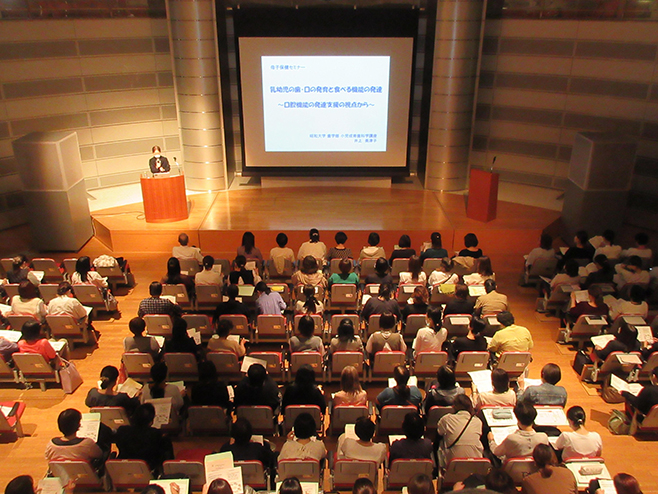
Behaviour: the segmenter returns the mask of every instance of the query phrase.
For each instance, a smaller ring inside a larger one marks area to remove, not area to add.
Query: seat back
[[[390,467],[387,478],[387,490],[398,490],[408,485],[409,481],[415,476],[419,474],[424,474],[432,478],[433,476],[433,462],[429,459],[397,459],[392,461]]]
[[[332,353],[331,360],[331,372],[332,376],[339,376],[344,368],[349,365],[353,366],[356,368],[360,375],[362,375],[364,362],[364,356],[362,352],[340,351]]]
[[[309,314],[312,318],[314,322],[314,330],[316,335],[322,335],[323,331],[323,317],[319,314]],[[294,322],[294,331],[297,335],[299,322],[304,315],[302,314],[298,314],[294,316],[293,324]]]
[[[210,339],[214,332],[214,328],[210,319],[208,315],[204,314],[185,314],[181,317],[186,321],[188,330],[193,329],[197,330],[201,334],[202,340],[206,341]],[[197,289],[201,287],[204,285],[200,285]]]
[[[129,353],[123,353],[122,360],[127,376],[137,381],[144,382],[148,382],[150,379],[150,370],[154,363],[152,356],[147,353],[127,352]]]
[[[19,295],[18,291],[19,285],[20,284],[6,284],[2,286],[5,290],[9,299],[13,298],[15,296]]]
[[[128,284],[129,282],[127,275],[124,273],[119,265],[115,265],[111,266],[105,266],[97,268],[97,272],[103,277],[107,278],[108,282],[113,285],[120,284]]]
[[[161,336],[166,338],[170,338],[172,334],[172,320],[170,316],[166,314],[148,314],[143,317],[146,324],[147,333],[152,336]]]
[[[164,360],[168,369],[168,381],[180,381],[180,380],[192,382],[198,381],[198,366],[196,358],[192,353],[173,353],[165,353]]]
[[[443,416],[454,412],[453,406],[432,406],[428,412],[426,416],[427,428],[428,433],[431,431],[436,431],[436,428],[439,421]]]
[[[22,331],[22,328],[25,323],[37,321],[35,317],[31,315],[7,314],[6,318],[8,321],[10,328],[15,331]]]
[[[188,413],[187,429],[190,435],[227,435],[229,431],[229,424],[226,412],[223,407],[215,406],[189,406]]]
[[[283,370],[282,354],[281,352],[265,351],[259,352],[250,352],[249,356],[258,359],[265,361],[268,364],[266,365],[267,373],[274,379],[282,379],[283,375]]]
[[[601,333],[609,324],[604,316],[596,316],[580,315],[569,332],[569,339],[582,339],[586,340]]]
[[[244,376],[240,369],[241,369],[237,355],[231,352],[208,352],[205,358],[210,361],[215,365],[218,375],[222,376],[222,379],[232,382],[239,381]]]
[[[422,270],[426,273],[427,277],[435,270],[442,266],[442,258],[427,258],[423,260]]]
[[[42,282],[59,282],[63,281],[63,276],[60,270],[59,266],[53,259],[47,258],[36,258],[32,260],[32,265],[35,271],[44,271],[44,276]]]
[[[309,413],[314,418],[316,425],[318,434],[322,436],[323,428],[323,424],[321,410],[318,405],[289,405],[285,408],[284,415],[284,430],[286,434],[292,430],[295,421],[298,415],[302,413]]]
[[[404,331],[404,336],[405,340],[412,340],[416,337],[418,330],[427,326],[426,316],[423,314],[408,314],[405,324]]]
[[[336,490],[342,489],[347,490],[351,490],[357,480],[361,478],[368,478],[374,485],[378,485],[377,482],[378,464],[374,461],[369,461],[346,459],[340,459],[335,462],[333,472],[333,489]]]
[[[369,317],[368,321],[367,330],[368,337],[369,336],[380,330],[379,319],[380,321],[381,314],[373,314]]]
[[[321,470],[319,461],[314,459],[289,459],[287,460],[280,460],[278,463],[278,469],[279,480],[282,481],[289,478],[295,477],[301,482],[308,482],[319,483],[321,479]]]
[[[638,426],[638,431],[645,432],[658,432],[658,405],[654,405],[649,412]]]
[[[256,490],[267,490],[268,484],[267,480],[268,480],[263,464],[259,461],[255,460],[251,460],[247,461],[235,461],[234,463],[235,467],[240,467],[242,472],[243,485],[251,487]]]
[[[114,489],[142,489],[150,484],[148,483],[153,479],[148,465],[144,460],[124,459],[114,459],[106,461],[105,466],[106,470],[112,482]]]
[[[509,474],[517,486],[520,486],[525,477],[538,471],[538,469],[532,457],[521,457],[517,458],[510,458],[505,461],[504,466],[504,471]]]
[[[0,382],[18,382],[17,375],[9,366],[0,355]]]
[[[190,481],[190,488],[195,491],[202,490],[203,486],[205,483],[205,469],[204,464],[200,461],[174,460],[168,460],[163,463],[163,474],[169,478],[188,478]]]
[[[650,377],[652,374],[654,368],[658,367],[658,352],[653,352],[649,357],[646,362],[643,366],[639,374],[638,379],[640,381],[650,381]]]
[[[233,329],[231,332],[232,334],[236,334],[241,336],[250,337],[250,331],[249,324],[248,320],[246,316],[242,314],[234,314],[232,315],[224,315],[220,316],[220,320],[230,320],[233,324]]]
[[[498,361],[496,368],[504,370],[508,373],[509,378],[513,380],[518,378],[526,369],[532,360],[532,356],[531,352],[513,352],[510,351],[506,352],[502,352]]]
[[[334,283],[331,288],[331,302],[332,306],[353,306],[355,309],[358,303],[357,292],[357,286],[353,284]]]
[[[75,296],[83,305],[103,310],[106,306],[102,294],[97,286],[92,284],[79,284],[73,286],[73,291]]]
[[[193,277],[199,272],[203,269],[200,265],[196,259],[179,259],[181,271],[181,273],[189,276]]]
[[[481,319],[485,322],[486,326],[482,332],[483,336],[492,337],[498,330],[502,328],[502,325],[498,322],[497,317],[497,313],[490,313],[486,314],[482,314]]]
[[[423,378],[430,379],[435,378],[438,368],[446,364],[448,360],[448,354],[443,351],[438,352],[421,352],[416,355],[414,369],[414,374],[419,378]]]
[[[27,381],[38,381],[59,382],[59,375],[50,365],[41,354],[29,353],[14,353],[12,356],[14,362],[21,376]]]
[[[400,273],[409,271],[409,258],[397,258],[392,261],[391,267],[391,277],[393,278],[394,282],[398,282],[399,280]]]
[[[378,296],[380,284],[366,284],[364,288],[364,295],[369,295],[374,297]]]
[[[485,458],[453,458],[448,464],[444,475],[442,479],[442,488],[453,486],[457,482],[462,481],[472,474],[480,475],[483,477],[487,475],[492,466],[490,461]]]
[[[271,283],[271,282],[266,285],[274,292],[279,293],[285,304],[289,307],[291,300],[291,296],[290,287],[285,283]]]
[[[333,274],[340,274],[341,272],[339,268],[339,265],[342,260],[342,258],[332,258],[330,264],[330,275]],[[351,273],[354,269],[354,263],[353,259],[349,259],[351,262],[351,267],[350,271]]]
[[[379,435],[395,434],[393,435],[403,434],[402,425],[405,415],[411,412],[418,413],[418,408],[412,405],[387,405],[381,408],[380,420],[378,426],[378,431]]]
[[[467,335],[472,316],[469,314],[451,314],[444,317],[442,325],[448,332],[448,338],[463,336]]]
[[[287,329],[286,318],[282,315],[258,315],[257,320],[257,341],[261,338],[266,338],[272,340],[283,341],[287,341]]]
[[[360,280],[362,281],[366,279],[370,275],[375,273],[375,266],[377,259],[373,258],[372,259],[368,258],[369,259],[363,259],[360,264]]]
[[[1,271],[5,274],[11,272],[13,269],[13,258],[2,258],[0,261]]]
[[[189,307],[191,303],[186,287],[182,284],[178,284],[174,285],[170,284],[163,284],[162,286],[163,288],[162,295],[166,295],[175,297],[176,303],[182,307]]]
[[[231,264],[229,260],[227,259],[215,259],[214,262],[214,266],[219,266],[221,274],[225,277],[229,275],[231,270]]]
[[[357,419],[360,417],[368,417],[370,414],[369,410],[367,406],[340,405],[334,407],[331,414],[330,431],[330,435],[339,435],[343,433],[346,424],[355,424]]]
[[[270,279],[290,279],[294,271],[294,267],[293,263],[289,259],[285,259],[284,264],[283,271],[279,273],[276,268],[275,264],[273,260],[268,260],[268,271]]]
[[[306,297],[303,292],[304,286],[306,286],[302,284],[298,284],[295,288],[295,299],[297,300],[306,301]],[[324,300],[325,294],[325,289],[321,285],[317,285],[313,288],[315,288],[315,295],[316,299],[321,301]]]
[[[103,489],[103,483],[89,463],[82,460],[54,460],[49,462],[49,470],[55,477],[64,478],[75,479],[76,488],[81,489]]]
[[[57,293],[58,285],[56,284],[39,284],[39,293],[44,302],[47,304],[52,300],[57,297]]]
[[[218,285],[197,285],[195,291],[196,295],[197,305],[199,308],[206,307],[214,307],[218,305],[222,300],[221,287]]]
[[[407,283],[399,285],[397,293],[397,300],[399,304],[403,306],[403,305],[408,303],[408,301],[412,296],[416,287],[423,286],[423,284],[417,283]]]
[[[617,357],[624,355],[635,355],[641,359],[641,353],[637,352],[623,353],[625,352],[611,352],[606,359],[599,368],[598,375],[599,380],[611,373],[618,372],[618,371],[625,372],[629,372],[633,369],[634,365],[622,364]]]
[[[330,336],[332,337],[337,336],[337,331],[340,324],[343,319],[348,319],[352,321],[355,330],[355,334],[359,334],[360,321],[360,317],[356,314],[335,314],[331,316],[330,323]]]
[[[488,351],[479,351],[473,352],[469,351],[465,351],[459,353],[455,366],[455,377],[461,381],[465,380],[470,382],[471,380],[467,372],[474,371],[483,370],[487,369],[490,356]]]
[[[247,420],[252,424],[253,432],[257,434],[261,434],[276,435],[276,426],[272,409],[268,406],[239,406],[236,413],[238,418],[243,418]]]
[[[405,363],[406,356],[405,352],[399,351],[392,351],[388,352],[384,351],[380,351],[375,354],[374,358],[374,362],[372,367],[371,378],[383,378],[387,380],[390,377],[392,369],[400,365],[404,365]]]
[[[89,412],[95,413],[99,413],[101,417],[101,422],[108,427],[114,432],[120,427],[124,425],[129,425],[129,417],[126,411],[123,407],[92,407]]]
[[[528,277],[538,278],[540,277],[544,277],[552,279],[556,273],[558,261],[558,259],[554,257],[555,258],[541,258],[534,261],[532,265],[528,271]]]
[[[86,333],[80,325],[75,320],[71,315],[46,315],[46,321],[50,329],[52,338],[58,339],[63,338],[70,340],[82,340],[86,342],[87,338]]]
[[[295,374],[302,365],[310,365],[318,376],[322,374],[322,366],[323,360],[322,355],[318,352],[293,352],[290,357],[290,370],[292,374]]]

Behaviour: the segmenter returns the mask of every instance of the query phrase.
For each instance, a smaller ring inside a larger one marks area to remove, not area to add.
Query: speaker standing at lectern
[[[170,165],[167,158],[161,155],[161,151],[160,147],[156,145],[152,149],[153,157],[149,161],[150,171],[154,174],[162,173],[166,173],[170,171]]]

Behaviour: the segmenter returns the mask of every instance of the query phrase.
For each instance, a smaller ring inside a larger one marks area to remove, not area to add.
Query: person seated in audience
[[[420,256],[421,264],[426,260],[424,259],[432,258],[436,259],[441,258],[448,258],[449,256],[447,250],[442,247],[442,238],[440,232],[433,232],[431,235],[431,246],[422,252]]]
[[[398,366],[394,368],[393,375],[396,385],[393,387],[387,387],[379,393],[376,399],[377,408],[381,411],[384,406],[393,405],[411,405],[419,407],[422,400],[422,396],[419,389],[415,386],[408,386],[408,382],[410,377],[410,370],[405,366]]]
[[[219,380],[215,364],[211,361],[203,360],[198,364],[199,381],[192,386],[190,402],[192,406],[218,406],[222,407],[228,411],[230,411],[232,407],[227,386],[225,382]]]
[[[426,415],[433,406],[451,406],[458,395],[462,395],[466,392],[456,381],[454,370],[445,364],[437,369],[437,379],[431,382],[426,389],[426,393],[424,405]]]
[[[622,251],[620,256],[622,259],[629,258],[632,256],[637,256],[643,259],[648,259],[650,262],[653,258],[652,250],[648,246],[649,240],[649,236],[644,232],[638,232],[635,236],[635,242],[636,246]]]
[[[190,337],[187,332],[188,328],[186,319],[180,318],[174,318],[172,326],[172,336],[165,341],[164,353],[192,353],[199,361],[202,355],[202,347],[195,342],[194,338]]]
[[[195,285],[216,285],[220,286],[223,284],[223,280],[221,272],[217,272],[213,270],[215,261],[213,256],[204,256],[203,261],[203,270],[197,273],[196,274],[194,279]]]
[[[434,269],[430,275],[428,280],[428,284],[433,287],[438,284],[444,284],[448,285],[453,284],[457,284],[459,280],[459,276],[455,273],[450,273],[454,266],[453,260],[447,258],[442,258],[441,265]]]
[[[567,410],[567,417],[571,431],[565,431],[560,434],[555,444],[555,448],[562,451],[561,458],[563,462],[574,458],[601,457],[602,451],[602,443],[601,436],[596,432],[590,432],[585,428],[586,414],[582,407],[578,406],[573,406]]]
[[[469,324],[469,329],[467,335],[454,338],[451,348],[453,359],[456,361],[460,353],[466,351],[487,351],[487,340],[482,334],[486,328],[486,324],[484,320],[473,316]]]
[[[538,471],[524,477],[522,481],[522,494],[577,494],[579,490],[573,473],[568,469],[557,465],[557,459],[554,451],[549,445],[539,444],[533,449],[532,456]]]
[[[305,285],[302,292],[305,298],[305,300],[298,299],[295,304],[295,315],[302,314],[322,314],[324,311],[324,305],[316,296],[316,287],[312,285]]]
[[[80,428],[82,418],[82,414],[76,409],[68,408],[60,413],[57,420],[58,427],[63,436],[51,439],[46,447],[45,454],[46,461],[61,460],[80,460],[85,461],[93,465],[100,466],[97,462],[103,458],[103,452],[97,443],[91,439],[78,437],[77,433]]]
[[[271,290],[271,288],[263,281],[261,281],[256,284],[255,290],[258,295],[256,301],[257,313],[260,315],[280,315],[286,310],[287,306],[280,294]]]
[[[162,297],[163,288],[161,282],[153,281],[149,286],[149,291],[150,297],[142,300],[139,305],[138,314],[139,317],[144,317],[144,315],[161,314],[169,315],[170,317],[181,316],[183,312],[182,308],[168,299]]]
[[[489,433],[489,440],[490,448],[493,454],[504,460],[506,458],[524,457],[532,455],[533,450],[537,444],[549,444],[548,437],[544,432],[535,432],[534,424],[537,414],[535,407],[531,403],[519,401],[514,408],[514,414],[517,420],[518,426],[518,430],[509,435],[498,445],[495,444],[492,432]]]
[[[36,286],[40,284],[39,280],[30,268],[29,259],[24,254],[20,254],[12,259],[12,269],[6,273],[8,283],[13,284],[18,284],[23,281],[28,280]]]
[[[618,290],[622,289],[626,284],[633,284],[648,285],[650,282],[650,276],[649,272],[642,269],[642,259],[638,256],[632,256],[624,263],[617,264],[615,267],[616,274],[614,275],[613,280],[616,285]]]
[[[609,312],[610,319],[614,321],[617,317],[622,316],[636,315],[647,319],[649,307],[645,300],[646,292],[642,286],[638,285],[632,285],[629,291],[629,296],[630,300],[616,299],[613,297],[606,297],[607,303],[610,309]]]
[[[485,477],[483,487],[487,490],[502,494],[518,494],[518,491],[512,477],[505,471],[501,468],[492,468]]]
[[[48,340],[43,334],[41,324],[36,321],[30,321],[23,324],[21,338],[18,342],[19,353],[33,353],[42,355],[47,362],[49,362],[54,369],[60,365],[60,358]]]
[[[372,360],[376,353],[382,351],[399,351],[406,352],[407,348],[402,335],[396,331],[396,317],[390,312],[383,312],[380,317],[379,322],[380,330],[371,334],[366,344],[366,351]]]
[[[356,406],[367,405],[368,401],[367,392],[360,386],[358,370],[353,366],[349,365],[344,367],[341,373],[340,383],[341,389],[333,395],[333,406],[350,405]]]
[[[319,461],[326,457],[327,451],[324,444],[317,436],[317,425],[312,415],[308,413],[301,413],[295,419],[292,431],[288,435],[287,440],[284,444],[279,455],[279,460],[288,459],[300,459],[311,458]]]
[[[195,246],[189,246],[189,236],[185,233],[181,233],[178,237],[179,246],[173,246],[172,252],[172,256],[180,260],[188,260],[192,259],[196,260],[200,265],[203,261],[203,257],[199,248]]]
[[[493,272],[490,258],[485,256],[480,257],[477,265],[477,269],[475,273],[469,274],[463,276],[463,280],[466,285],[482,285],[488,280],[495,280],[495,273]]]
[[[13,354],[18,352],[19,350],[18,344],[10,341],[3,336],[0,336],[0,358],[6,363],[11,363]]]
[[[237,256],[243,255],[248,261],[257,261],[257,265],[261,266],[263,262],[263,257],[260,250],[255,246],[255,237],[253,233],[247,230],[243,235],[241,245],[237,249]]]
[[[24,280],[19,283],[18,290],[18,295],[13,296],[11,299],[11,310],[10,314],[23,315],[28,315],[33,316],[38,322],[45,322],[45,317],[47,314],[47,309],[45,304],[41,298],[39,298],[36,286],[27,280]]]
[[[115,435],[115,442],[119,450],[118,459],[138,459],[146,461],[152,471],[161,472],[163,462],[174,458],[174,453],[171,441],[158,429],[152,427],[155,416],[155,407],[149,403],[144,403],[137,408],[130,419],[130,425],[125,425],[118,428]]]
[[[425,286],[416,286],[411,298],[408,299],[408,303],[404,305],[401,311],[402,315],[402,321],[406,323],[408,316],[412,314],[417,315],[422,315],[427,314],[429,307],[429,292]]]
[[[491,373],[491,379],[493,390],[484,392],[481,391],[475,387],[472,394],[473,404],[478,411],[484,406],[515,406],[517,401],[516,393],[509,387],[509,375],[504,369],[494,369]]]
[[[167,363],[161,362],[156,362],[150,369],[151,382],[142,388],[141,401],[143,404],[152,399],[171,398],[171,412],[170,416],[172,419],[179,414],[184,405],[184,400],[181,390],[175,385],[166,382],[168,371]]]
[[[309,231],[309,241],[304,242],[299,248],[297,259],[302,260],[309,256],[314,258],[318,264],[323,265],[326,258],[327,248],[325,244],[320,241],[320,232],[314,228]]]
[[[348,351],[363,352],[363,344],[359,335],[355,335],[354,326],[352,320],[345,318],[341,320],[337,330],[337,337],[332,338],[328,352],[330,356],[335,352],[340,351]]]
[[[589,243],[589,237],[586,231],[582,230],[576,232],[574,239],[574,246],[570,247],[562,257],[561,262],[557,265],[560,269],[569,260],[593,260],[595,248]]]
[[[130,416],[140,404],[138,397],[132,398],[127,394],[116,390],[117,381],[119,376],[119,372],[117,368],[113,366],[106,366],[101,370],[98,386],[90,389],[85,400],[85,405],[90,408],[95,407],[122,407],[126,412]]]
[[[425,474],[415,474],[409,481],[407,485],[408,494],[435,494],[436,490],[434,489],[434,485],[431,477]]]
[[[541,371],[541,378],[542,384],[535,386],[528,386],[518,398],[519,401],[526,402],[536,405],[555,405],[565,407],[567,400],[567,392],[565,388],[557,385],[561,378],[561,370],[559,366],[553,363],[549,363],[544,365]]]
[[[459,257],[472,257],[478,259],[483,256],[482,249],[478,247],[479,242],[477,236],[473,233],[469,233],[464,236],[464,249],[460,250],[458,254]]]
[[[264,444],[258,442],[252,441],[252,425],[246,418],[239,418],[231,425],[231,435],[232,441],[224,443],[220,449],[220,452],[231,452],[233,456],[233,461],[260,461],[265,469],[271,469],[275,467],[275,463],[276,455],[269,446],[269,442]]]
[[[243,315],[249,318],[250,314],[248,306],[242,302],[237,300],[239,293],[239,286],[236,284],[231,284],[226,287],[226,293],[228,300],[224,302],[220,302],[217,306],[213,314],[213,324],[217,326],[221,316],[224,315]]]
[[[469,294],[468,286],[460,284],[456,286],[454,296],[446,305],[444,312],[444,316],[452,314],[467,314],[472,315],[474,311],[475,303],[468,298]]]
[[[82,256],[76,260],[75,272],[71,273],[71,281],[72,285],[87,284],[93,284],[98,287],[102,291],[106,291],[108,287],[107,279],[102,276],[92,268],[90,258],[87,256]]]
[[[243,338],[239,336],[239,341],[229,337],[234,326],[231,320],[225,319],[218,322],[215,333],[208,342],[208,351],[215,352],[222,352],[226,351],[234,353],[239,358],[243,357],[246,353],[245,342],[247,341]]]
[[[420,415],[416,412],[408,412],[403,419],[402,428],[403,432],[406,437],[395,441],[391,444],[389,452],[389,464],[397,459],[433,459],[433,447],[432,442],[428,439],[423,437],[425,426],[424,422]]]
[[[350,459],[376,462],[378,467],[382,465],[386,458],[387,452],[386,444],[380,443],[375,443],[372,441],[376,428],[375,424],[370,417],[363,416],[356,419],[354,429],[357,439],[348,436],[344,433],[338,438],[336,450],[337,459]]]
[[[361,263],[365,259],[373,259],[386,258],[385,251],[383,247],[379,246],[380,238],[379,234],[375,232],[371,232],[368,237],[368,245],[363,247],[360,252],[358,262]]]
[[[650,378],[650,385],[644,386],[637,396],[627,391],[622,391],[621,394],[625,401],[627,414],[631,416],[636,410],[646,416],[654,406],[658,404],[658,367],[655,367],[652,371]]]
[[[604,302],[600,286],[593,285],[587,289],[588,295],[588,300],[576,303],[575,297],[572,292],[571,302],[572,306],[567,313],[567,320],[573,323],[577,321],[579,317],[583,315],[594,316],[607,316],[609,313],[609,307]]]
[[[382,257],[377,259],[375,263],[374,272],[366,276],[365,285],[374,284],[388,284],[392,285],[393,283],[392,277],[390,273],[390,266],[388,262],[385,258]]]
[[[19,475],[11,480],[6,486],[4,492],[6,494],[38,494],[43,491],[34,481],[32,477],[28,475]],[[71,478],[63,487],[61,491],[64,494],[73,494],[76,484]],[[364,494],[376,494],[376,491],[369,493],[361,493]]]
[[[609,229],[604,231],[602,237],[595,237],[599,242],[594,253],[594,256],[601,254],[605,255],[609,259],[618,259],[620,256],[622,251],[622,247],[614,244],[615,236],[615,232]],[[590,242],[592,243],[593,238]]]
[[[504,351],[513,351],[526,352],[532,350],[534,343],[530,331],[526,328],[515,324],[514,316],[508,311],[504,311],[496,315],[497,320],[502,327],[494,335],[489,343],[488,348],[489,351],[495,353],[498,358]]]
[[[508,310],[508,297],[505,295],[497,292],[497,283],[492,279],[487,279],[484,283],[486,294],[479,296],[475,302],[474,313],[478,315],[493,314]]]
[[[335,238],[336,246],[329,249],[326,255],[327,262],[331,262],[331,260],[335,258],[340,259],[351,259],[353,256],[350,248],[345,247],[345,244],[348,239],[347,235],[344,232],[340,231],[336,233]]]
[[[315,372],[311,366],[307,364],[302,364],[295,374],[295,381],[287,387],[283,395],[282,402],[282,411],[285,411],[286,407],[292,405],[317,405],[324,416],[326,409],[326,401],[322,390],[316,385],[315,376]]]
[[[542,280],[539,286],[540,296],[544,295],[547,299],[550,295],[550,293],[564,285],[573,287],[576,290],[580,288],[580,283],[579,266],[576,260],[571,259],[565,263],[565,272],[556,274],[548,285]]]
[[[236,408],[240,406],[270,406],[274,412],[278,409],[281,397],[276,382],[268,375],[264,366],[260,364],[252,364],[249,368],[246,375],[238,384],[235,388],[234,405]]]
[[[357,479],[354,483],[352,490],[352,494],[377,494],[377,489],[374,485],[370,479],[361,477]],[[31,492],[27,494],[32,494]]]
[[[421,352],[438,352],[443,350],[443,346],[448,336],[447,330],[442,327],[442,310],[440,306],[428,308],[426,315],[427,326],[419,329],[413,343],[413,349],[416,356]]]
[[[427,278],[426,274],[422,269],[422,262],[418,256],[412,255],[409,259],[409,271],[404,271],[399,273],[400,279],[400,284],[410,283],[415,284],[420,284],[425,285],[427,282]]]
[[[176,285],[181,284],[185,286],[187,293],[190,298],[194,297],[195,290],[194,279],[187,275],[181,273],[180,261],[174,257],[170,257],[167,262],[167,273],[161,280],[162,284]]]
[[[238,285],[242,284],[249,285],[255,285],[261,278],[252,270],[246,269],[247,260],[245,256],[237,255],[232,264],[232,269],[229,275],[229,280],[230,284]]]
[[[234,494],[230,483],[224,479],[220,478],[217,478],[208,484],[204,484],[203,491],[205,494]],[[243,489],[245,494],[254,494],[255,492],[249,485],[245,485]],[[161,492],[153,493],[143,491],[139,494],[165,494],[164,488]],[[172,484],[171,492],[174,494],[175,492]]]
[[[581,283],[581,288],[586,289],[593,284],[606,284],[613,283],[614,272],[608,261],[607,257],[602,254],[598,254],[594,259],[593,263],[585,267],[587,274],[587,276],[584,283]]]
[[[385,312],[391,312],[399,321],[401,318],[401,312],[397,300],[392,298],[392,286],[388,283],[381,283],[379,286],[378,296],[369,298],[363,307],[361,313],[361,317],[367,324],[372,314],[382,314]]]
[[[556,254],[552,246],[553,240],[550,234],[543,233],[540,238],[540,242],[539,247],[533,249],[527,256],[525,262],[525,267],[526,271],[529,271],[533,264],[540,259],[554,259]]]
[[[270,252],[270,262],[274,263],[275,270],[278,275],[284,275],[285,263],[287,259],[293,266],[296,261],[294,252],[291,248],[287,247],[288,239],[287,234],[280,232],[276,238],[277,247],[272,248]]]
[[[400,238],[398,242],[397,248],[393,251],[389,260],[389,264],[392,265],[394,259],[400,258],[404,259],[416,255],[415,249],[411,248],[411,240],[409,235],[403,234]]]
[[[595,346],[591,356],[593,361],[605,361],[610,354],[614,352],[622,352],[626,353],[640,351],[640,343],[637,339],[638,332],[635,327],[623,321],[613,340],[609,341],[603,348],[598,345]]]
[[[324,289],[327,285],[327,281],[322,272],[319,266],[318,261],[314,256],[308,255],[302,259],[300,270],[294,273],[292,277],[292,284],[296,286],[301,284],[303,285],[322,286]]]
[[[49,315],[70,315],[79,324],[84,324],[87,319],[87,312],[82,304],[73,296],[71,283],[65,281],[60,283],[57,289],[57,296],[48,303],[47,310]]]
[[[308,314],[301,317],[299,321],[297,330],[299,334],[291,337],[289,341],[290,353],[301,352],[317,352],[324,356],[324,346],[321,337],[314,335],[315,327],[315,323],[312,317]]]
[[[146,327],[145,321],[140,317],[135,317],[128,322],[129,330],[134,335],[124,338],[123,344],[124,352],[127,353],[131,352],[146,353],[150,354],[154,361],[158,360],[161,350],[156,338],[144,334]]]
[[[339,273],[332,273],[328,280],[328,286],[330,289],[333,284],[353,284],[358,285],[359,281],[359,276],[352,270],[353,266],[351,258],[343,258],[339,263]]]
[[[452,406],[455,412],[444,415],[437,424],[437,434],[441,437],[438,454],[440,466],[446,467],[448,462],[454,458],[482,458],[484,449],[481,440],[483,423],[476,415],[470,398],[463,394],[455,397]]]
[[[292,478],[285,479],[281,484],[279,488],[278,494],[302,494],[303,492],[301,484],[299,480],[295,477],[290,477]]]

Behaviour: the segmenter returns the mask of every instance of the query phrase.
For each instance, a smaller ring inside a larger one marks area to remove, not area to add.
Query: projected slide
[[[303,152],[334,151],[386,152],[390,64],[390,56],[261,56],[265,152]]]

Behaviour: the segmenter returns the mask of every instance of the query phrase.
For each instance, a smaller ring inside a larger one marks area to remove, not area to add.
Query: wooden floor
[[[461,198],[425,192],[420,192],[424,206],[400,214],[397,202],[407,194],[395,194],[379,191],[368,199],[373,203],[372,211],[379,211],[379,223],[367,223],[360,219],[348,200],[327,202],[325,194],[317,201],[324,203],[325,216],[317,217],[310,211],[312,199],[295,197],[294,191],[277,192],[278,201],[286,206],[287,213],[264,207],[265,203],[273,201],[272,196],[264,196],[263,191],[239,191],[239,198],[249,198],[249,204],[238,204],[234,195],[224,193],[194,198],[193,201],[209,200],[218,208],[221,203],[229,212],[221,227],[235,229],[237,235],[211,245],[213,252],[235,252],[242,231],[247,228],[268,233],[257,234],[257,244],[266,250],[263,242],[269,242],[280,228],[289,232],[296,224],[301,231],[315,225],[324,231],[341,228],[368,231],[392,228],[397,232],[406,228],[413,231],[432,230],[439,224],[458,231],[471,228],[485,239],[481,243],[485,253],[490,253],[501,291],[509,296],[511,307],[518,323],[531,329],[535,342],[530,376],[537,379],[542,365],[549,362],[557,363],[563,370],[562,384],[569,390],[568,406],[581,405],[587,412],[589,429],[600,433],[603,438],[603,455],[611,472],[627,472],[638,478],[645,493],[658,493],[658,443],[644,439],[611,435],[605,427],[611,408],[622,409],[621,405],[608,405],[600,398],[595,387],[580,384],[571,368],[574,352],[568,348],[555,343],[557,320],[538,316],[534,311],[536,294],[533,289],[519,287],[517,283],[523,258],[518,254],[506,254],[492,247],[489,238],[512,250],[520,250],[506,235],[514,227],[513,218],[518,217],[518,229],[522,231],[536,219],[515,205],[501,205],[501,212],[509,212],[512,218],[497,220],[485,226],[491,233],[484,235],[484,226],[451,216],[453,208],[459,211]],[[47,465],[43,455],[47,442],[57,435],[56,419],[61,410],[73,407],[85,412],[84,399],[88,390],[94,386],[102,367],[109,364],[119,365],[123,338],[128,334],[127,323],[136,313],[139,301],[146,296],[149,282],[164,275],[168,254],[178,232],[188,225],[177,225],[169,231],[167,252],[151,252],[151,242],[142,238],[128,257],[138,284],[131,290],[117,292],[121,313],[117,318],[98,321],[95,326],[103,333],[97,348],[79,347],[73,353],[73,358],[86,382],[70,397],[57,388],[42,392],[38,389],[24,390],[6,386],[0,388],[0,400],[23,400],[28,404],[23,421],[28,436],[10,444],[0,444],[0,488],[18,474],[29,474],[37,478],[46,472]],[[25,227],[4,232],[0,241],[0,255],[16,254],[15,245],[29,245],[29,239]],[[228,438],[207,437],[203,438],[178,438],[174,444],[176,451],[192,447],[219,448]],[[79,254],[94,256],[108,252],[108,248],[97,239],[92,239]],[[531,208],[548,226],[554,213]],[[372,401],[381,389],[381,385],[365,385]],[[366,239],[354,235],[347,244],[358,249]],[[138,220],[133,219],[128,222],[129,228],[137,228]],[[57,260],[68,257],[70,253],[56,253]],[[431,218],[437,209],[443,209],[444,215]],[[337,386],[325,386],[327,397]],[[327,440],[328,449],[335,448],[335,440]],[[412,237],[415,248],[424,239]],[[280,447],[284,439],[275,437],[275,443]],[[216,220],[196,220],[198,229],[202,223]],[[291,247],[296,249],[300,243],[291,241]],[[329,246],[332,235],[323,238]],[[261,208],[255,215],[251,205]],[[381,202],[377,202],[377,194],[383,194]],[[121,217],[105,217],[114,222]],[[127,252],[114,250],[116,256]]]

